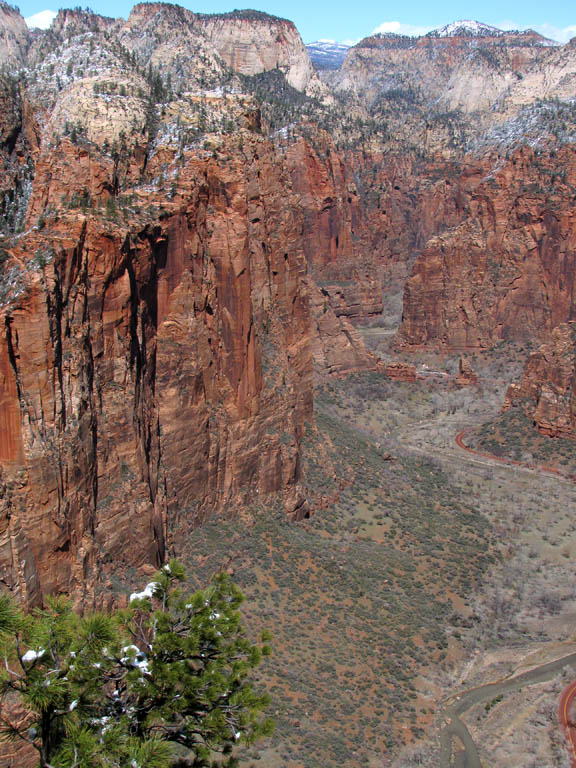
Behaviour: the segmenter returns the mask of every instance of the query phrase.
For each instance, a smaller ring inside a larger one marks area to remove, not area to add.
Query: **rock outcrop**
[[[416,367],[412,364],[399,361],[393,362],[386,365],[385,370],[386,375],[392,380],[404,382],[412,382],[416,381],[417,377]]]
[[[455,350],[487,348],[502,340],[542,340],[559,324],[573,318],[575,310],[576,220],[573,205],[573,186],[576,181],[576,153],[569,147],[547,153],[525,147],[506,160],[492,157],[485,164],[469,169],[469,185],[459,185],[465,196],[461,201],[465,217],[461,224],[430,240],[416,261],[405,289],[403,320],[398,340],[406,347],[429,345]]]
[[[7,3],[2,0],[0,4],[0,65],[14,70],[23,65],[29,44],[30,40],[30,35],[27,26],[18,9]]]
[[[315,75],[308,53],[294,24],[290,21],[256,11],[247,10],[198,17],[197,25],[211,42],[224,62],[235,72],[245,75],[253,75],[277,69],[285,74],[288,83],[298,90],[306,90]]]
[[[510,385],[507,391],[504,408],[519,407],[532,420],[539,431],[549,436],[576,439],[576,323],[562,323],[552,331],[551,340],[543,345],[529,357],[520,383]]]
[[[455,380],[457,385],[462,387],[476,384],[478,380],[477,376],[469,360],[465,357],[460,357],[458,365],[458,373]]]

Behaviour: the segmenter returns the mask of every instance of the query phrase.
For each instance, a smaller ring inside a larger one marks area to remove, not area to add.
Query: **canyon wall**
[[[352,327],[336,316],[309,271],[305,195],[289,181],[293,168],[270,142],[246,131],[240,152],[237,136],[221,144],[217,151],[192,152],[172,165],[170,195],[161,183],[149,183],[174,155],[160,153],[147,161],[147,183],[134,186],[130,198],[116,200],[112,194],[119,163],[85,143],[64,139],[39,157],[28,212],[28,231],[12,251],[3,275],[10,280],[2,314],[0,458],[4,488],[0,533],[0,576],[14,591],[35,602],[45,592],[70,591],[103,601],[114,573],[146,562],[161,563],[173,540],[217,509],[238,510],[279,493],[288,514],[298,518],[309,513],[300,458],[301,439],[313,423],[313,356],[320,374],[342,373],[376,365]],[[144,154],[137,151],[125,158],[127,178],[143,172]]]
[[[462,202],[465,215],[461,223],[429,241],[416,261],[405,289],[403,320],[398,341],[408,349],[428,345],[451,350],[488,348],[503,340],[542,340],[559,324],[574,317],[576,242],[576,224],[573,201],[576,178],[576,154],[571,146],[545,153],[525,146],[507,158],[489,158],[485,166],[477,166],[473,183]]]
[[[465,191],[476,179],[474,172],[464,175],[456,163],[439,158],[423,161],[409,155],[385,154],[376,150],[343,152],[337,148],[329,135],[319,131],[311,143],[302,140],[292,144],[287,151],[287,161],[292,185],[302,202],[302,218],[304,229],[304,251],[313,274],[337,314],[358,321],[382,314],[387,292],[396,283],[402,284],[408,275],[414,257],[431,236],[459,223],[466,214],[462,202]]]
[[[506,395],[505,408],[518,407],[532,420],[539,431],[551,437],[556,437],[576,439],[576,325],[572,322],[559,325],[552,332],[550,340],[530,356],[527,362],[522,379],[519,383],[510,385]]]
[[[60,12],[50,31],[23,37],[17,54],[27,65],[25,82],[4,76],[1,82],[0,156],[5,173],[2,188],[0,391],[0,579],[23,599],[37,603],[46,592],[72,592],[87,604],[109,601],[116,575],[145,564],[159,564],[185,534],[217,510],[236,515],[273,497],[282,499],[286,513],[298,519],[310,513],[301,442],[314,427],[313,378],[381,368],[349,321],[377,318],[386,311],[387,291],[398,291],[409,273],[399,340],[406,348],[480,349],[506,339],[541,339],[573,315],[576,163],[570,146],[547,152],[531,147],[466,155],[461,145],[435,151],[438,136],[417,146],[428,125],[419,125],[408,150],[362,123],[362,102],[370,101],[370,77],[356,84],[362,91],[348,116],[310,93],[324,94],[293,24],[251,11],[205,17],[170,4],[137,4],[125,22],[78,10]],[[446,70],[453,57],[468,61],[478,46],[459,40],[409,44],[372,42],[351,53],[344,74],[365,48],[401,59],[408,50]],[[557,54],[537,40],[523,36],[503,42],[505,65],[520,70]],[[360,140],[353,147],[334,138],[356,114]],[[271,129],[259,108],[269,96],[278,111],[266,113],[283,127]],[[21,24],[7,12],[4,26]],[[395,107],[398,125],[405,114]]]

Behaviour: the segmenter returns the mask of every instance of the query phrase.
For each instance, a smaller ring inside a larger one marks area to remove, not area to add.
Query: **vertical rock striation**
[[[430,240],[416,261],[405,289],[403,319],[399,340],[407,347],[430,345],[454,350],[487,348],[502,340],[542,340],[560,323],[573,319],[575,310],[576,222],[573,205],[573,190],[576,179],[576,156],[572,147],[567,146],[556,152],[544,153],[525,146],[493,170],[489,169],[494,160],[489,158],[483,174],[468,189],[462,203],[464,217],[459,225]]]
[[[66,140],[39,160],[29,211],[30,222],[63,198],[72,201],[88,189],[91,209],[61,208],[42,231],[33,227],[20,241],[10,263],[19,269],[19,284],[7,298],[3,313],[0,357],[3,392],[0,455],[6,489],[0,521],[0,568],[4,579],[33,602],[43,592],[100,588],[115,571],[148,562],[159,563],[172,542],[216,509],[234,510],[279,492],[289,514],[300,517],[308,511],[299,445],[313,418],[313,352],[322,371],[339,373],[375,365],[355,331],[318,302],[319,291],[308,271],[299,191],[292,189],[282,154],[265,140],[253,136],[238,153],[236,139],[214,151],[189,154],[179,168],[170,198],[161,190],[146,185],[138,190],[138,203],[125,224],[104,202],[110,199],[116,165],[104,155],[82,163],[85,149]],[[135,153],[128,173],[136,174],[139,154]],[[78,169],[71,180],[69,167]]]

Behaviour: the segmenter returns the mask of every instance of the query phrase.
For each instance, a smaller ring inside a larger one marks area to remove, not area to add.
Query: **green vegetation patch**
[[[430,700],[422,699],[418,678],[428,666],[441,664],[449,650],[450,623],[456,596],[467,597],[482,571],[493,561],[488,524],[434,462],[401,456],[390,459],[387,446],[356,428],[351,418],[339,419],[330,403],[344,389],[351,398],[355,387],[366,383],[361,376],[333,383],[333,393],[321,391],[317,400],[316,430],[310,429],[305,447],[304,468],[307,482],[318,507],[311,519],[295,523],[287,518],[281,504],[252,508],[248,519],[214,518],[186,537],[184,558],[200,583],[220,568],[227,568],[248,596],[245,609],[248,625],[256,630],[272,628],[274,653],[262,674],[272,699],[271,712],[277,724],[276,734],[262,759],[265,766],[363,766],[422,734],[430,718]]]

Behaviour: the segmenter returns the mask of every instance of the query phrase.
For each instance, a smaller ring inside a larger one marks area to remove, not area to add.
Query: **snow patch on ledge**
[[[132,603],[133,601],[153,597],[154,593],[158,586],[159,586],[157,582],[151,582],[146,585],[145,589],[140,592],[135,592],[130,595],[129,602]]]
[[[492,26],[473,20],[459,20],[451,23],[428,33],[427,36],[434,37],[476,36],[502,36],[506,34],[504,31]]]

